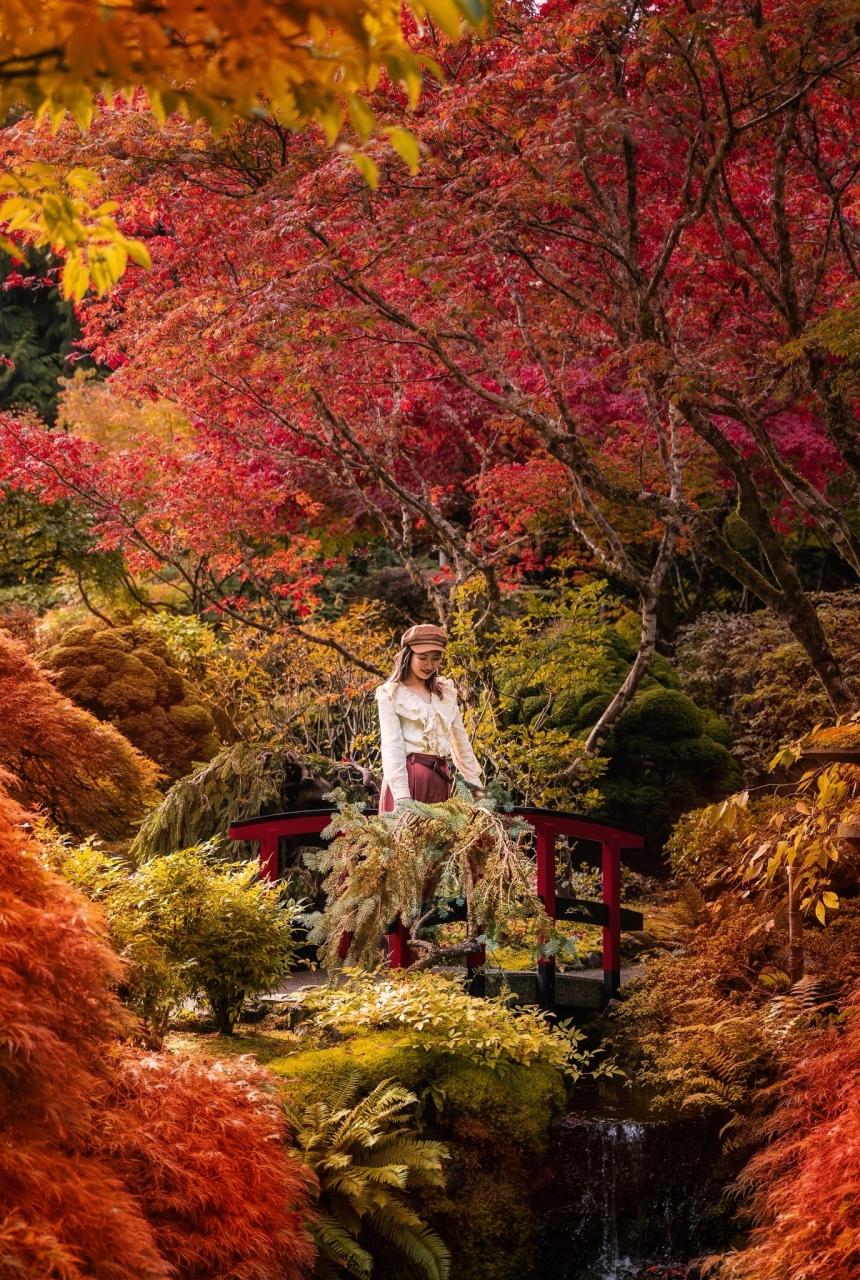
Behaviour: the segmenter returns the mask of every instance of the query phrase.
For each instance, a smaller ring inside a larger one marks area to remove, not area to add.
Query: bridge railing
[[[599,925],[603,930],[602,960],[604,999],[612,998],[620,984],[622,930],[642,929],[642,915],[621,906],[621,854],[642,849],[643,836],[629,828],[601,822],[569,812],[533,807],[518,807],[512,812],[527,821],[534,830],[538,893],[549,917]],[[274,882],[279,876],[279,840],[319,834],[331,823],[335,808],[325,808],[271,815],[235,821],[229,828],[229,839],[258,844],[262,876]],[[561,896],[557,893],[556,842],[560,835],[600,845],[601,898],[599,902]],[[546,1007],[554,1005],[555,957],[543,955],[538,962],[537,984],[540,1003]],[[405,928],[396,921],[386,938],[390,965],[403,968],[410,962]],[[468,957],[468,969],[475,970],[485,962],[481,953]],[[364,810],[369,815],[377,813],[375,809]]]

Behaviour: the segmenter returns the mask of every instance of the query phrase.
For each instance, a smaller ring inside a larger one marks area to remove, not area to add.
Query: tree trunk
[[[860,437],[857,430],[857,423],[844,396],[834,384],[826,357],[818,352],[810,352],[807,358],[807,370],[810,384],[821,406],[824,422],[831,439],[851,472],[856,492],[860,484]]]
[[[215,1018],[219,1034],[231,1037],[234,1033],[234,1021],[228,997],[224,995],[217,995],[213,997],[210,995],[210,1001]]]
[[[640,609],[641,623],[639,649],[624,681],[590,732],[585,745],[587,755],[596,755],[636,693],[640,683],[650,667],[655,651],[657,635],[657,598],[651,593],[641,600]]]

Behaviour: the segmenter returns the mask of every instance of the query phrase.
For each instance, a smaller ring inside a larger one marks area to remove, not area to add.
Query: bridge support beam
[[[601,852],[601,868],[602,898],[607,910],[607,920],[603,930],[603,945],[602,964],[604,979],[604,997],[607,1001],[615,996],[620,988],[621,896],[621,875],[620,842],[611,839],[602,841]]]
[[[552,825],[539,818],[532,819],[535,832],[535,847],[537,870],[537,892],[547,914],[551,919],[556,919],[556,867],[555,844],[556,834]],[[550,1012],[555,1009],[555,987],[556,965],[555,956],[540,954],[537,961],[536,990],[539,1007]],[[539,943],[546,943],[549,939],[541,936]]]

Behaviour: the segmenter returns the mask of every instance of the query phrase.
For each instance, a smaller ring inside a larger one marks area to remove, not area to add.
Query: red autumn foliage
[[[0,1064],[0,1275],[55,1280],[127,1280],[167,1280],[170,1270],[156,1248],[151,1228],[116,1173],[86,1149],[92,1133],[93,1103],[110,1076],[112,1048],[128,1020],[112,990],[122,968],[105,942],[97,910],[62,880],[41,865],[18,825],[24,815],[6,798],[0,799],[0,1013],[3,1030]]]
[[[740,1178],[740,1188],[751,1196],[750,1208],[756,1224],[752,1231],[749,1247],[718,1262],[715,1274],[728,1280],[852,1280],[860,1274],[860,992],[846,1011],[845,1022],[809,1044],[809,1051],[783,1080],[784,1099],[774,1118],[774,1138],[749,1164]]]
[[[27,806],[43,808],[62,830],[83,837],[95,833],[106,839],[119,839],[129,835],[155,797],[153,787],[159,770],[116,730],[75,705],[56,688],[19,642],[0,628],[0,766],[14,775],[9,787],[17,800]]]
[[[441,548],[455,580],[483,577],[491,601],[509,579],[576,545],[635,598],[662,588],[643,579],[638,554],[667,537],[666,558],[692,547],[785,617],[839,709],[848,695],[796,571],[784,532],[811,524],[851,573],[860,572],[860,538],[851,517],[860,471],[855,425],[856,371],[837,363],[814,335],[814,326],[849,305],[860,280],[856,98],[860,47],[854,10],[845,0],[787,0],[761,4],[557,0],[542,6],[499,0],[494,31],[451,47],[426,28],[413,37],[447,72],[407,114],[401,92],[382,80],[372,104],[389,127],[409,126],[421,142],[421,169],[411,175],[381,142],[367,144],[381,164],[378,188],[371,192],[347,157],[267,121],[244,124],[224,140],[174,117],[160,133],[139,105],[106,104],[88,136],[66,128],[54,139],[22,122],[2,140],[10,156],[94,165],[121,197],[124,226],[148,241],[153,271],[131,270],[111,296],[81,308],[87,346],[115,372],[114,385],[137,397],[167,396],[189,414],[196,447],[175,449],[155,468],[145,443],[111,457],[90,456],[80,439],[43,440],[11,423],[7,442],[14,481],[85,501],[105,546],[121,547],[143,566],[161,562],[194,590],[242,609],[268,591],[290,622],[315,603],[301,580],[309,563],[368,534],[386,542],[432,593],[425,556]],[[493,498],[528,463],[528,487],[518,486],[513,513]],[[736,546],[727,514],[736,506],[748,530],[748,553]]]
[[[283,1112],[272,1092],[271,1079],[250,1061],[206,1064],[169,1055],[126,1057],[111,1087],[98,1122],[97,1150],[122,1172],[124,1184],[135,1194],[152,1229],[160,1252],[173,1263],[183,1280],[271,1280],[296,1280],[308,1270],[315,1252],[302,1226],[307,1204],[308,1172],[285,1151],[286,1128]]]
[[[166,1056],[142,1060],[120,1044],[129,1021],[113,990],[122,966],[107,945],[98,909],[40,863],[21,826],[24,814],[0,792],[0,1165],[0,1278],[6,1280],[198,1280],[216,1275],[225,1280],[299,1280],[309,1267],[313,1252],[300,1223],[307,1199],[306,1173],[285,1147],[285,1125],[264,1088],[262,1074],[241,1065],[221,1069]]]

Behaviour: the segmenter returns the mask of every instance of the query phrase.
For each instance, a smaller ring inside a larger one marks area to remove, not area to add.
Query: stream
[[[551,1161],[552,1175],[541,1241],[539,1274],[542,1280],[640,1280],[652,1267],[655,1280],[682,1274],[688,1261],[720,1243],[727,1223],[717,1204],[725,1177],[716,1125],[693,1118],[656,1118],[644,1104],[621,1098],[613,1104],[567,1114],[557,1125]]]

